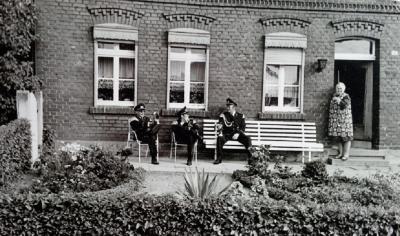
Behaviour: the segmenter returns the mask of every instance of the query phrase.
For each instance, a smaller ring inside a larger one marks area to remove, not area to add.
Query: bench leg
[[[217,159],[217,148],[215,148],[214,155],[214,161],[218,160]]]
[[[141,163],[141,146],[142,145],[138,144],[138,151],[139,163]]]
[[[309,160],[307,161],[311,162],[311,151],[309,151]]]
[[[176,155],[177,147],[175,144],[174,149],[174,159],[176,165]]]

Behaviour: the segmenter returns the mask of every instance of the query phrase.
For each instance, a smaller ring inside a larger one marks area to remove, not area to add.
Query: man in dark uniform
[[[149,144],[150,154],[152,158],[151,163],[157,165],[160,163],[157,160],[157,148],[156,146],[157,134],[160,128],[159,117],[157,113],[153,114],[152,118],[145,116],[145,106],[142,102],[133,109],[137,112],[130,123],[131,128],[136,132],[137,138],[139,141]]]
[[[201,140],[201,136],[199,134],[200,127],[197,125],[195,121],[189,118],[189,114],[186,109],[186,106],[177,113],[178,119],[174,122],[172,126],[172,132],[174,132],[177,143],[183,144],[187,144],[187,151],[188,149],[187,158],[187,164],[188,166],[192,165],[192,162],[194,150],[194,144],[199,140]]]
[[[236,112],[237,103],[235,103],[232,99],[228,98],[226,101],[227,111],[221,114],[219,118],[219,123],[218,121],[217,127],[220,133],[217,138],[217,158],[213,164],[219,164],[222,162],[223,154],[223,146],[227,141],[231,140],[235,140],[239,142],[244,145],[247,151],[249,161],[251,157],[251,153],[249,151],[249,147],[251,147],[251,138],[244,134],[246,125],[244,114]]]

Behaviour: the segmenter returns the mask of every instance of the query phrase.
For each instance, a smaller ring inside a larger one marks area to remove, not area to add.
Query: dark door
[[[339,81],[344,83],[346,86],[346,93],[348,93],[351,99],[354,131],[354,138],[357,140],[371,140],[372,134],[372,63],[363,61],[345,61],[337,60],[335,63],[335,84]]]

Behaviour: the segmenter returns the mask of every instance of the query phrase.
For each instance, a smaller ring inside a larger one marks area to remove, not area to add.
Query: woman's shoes
[[[335,156],[334,155],[334,159],[342,159],[343,156],[340,154]]]
[[[344,156],[340,159],[342,159],[342,161],[346,161],[349,157],[348,156]]]

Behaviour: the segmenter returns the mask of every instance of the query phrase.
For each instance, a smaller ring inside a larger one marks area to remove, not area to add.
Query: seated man
[[[186,111],[186,107],[182,108],[177,114],[178,118],[176,122],[173,123],[172,128],[172,132],[174,132],[176,141],[179,143],[183,144],[187,144],[187,148],[188,152],[187,157],[187,164],[188,166],[192,165],[192,162],[194,150],[194,145],[196,141],[201,140],[201,136],[199,134],[199,127],[194,120],[190,119],[189,116],[188,112]]]
[[[133,109],[137,112],[130,123],[131,128],[135,131],[139,141],[149,144],[150,154],[152,158],[151,163],[157,165],[160,163],[157,160],[157,148],[156,146],[157,134],[160,128],[159,121],[159,117],[157,113],[154,113],[151,118],[145,116],[145,106],[142,102]]]
[[[236,112],[236,108],[237,104],[232,99],[228,98],[226,101],[227,111],[221,114],[217,126],[219,133],[217,140],[217,158],[213,164],[219,164],[222,162],[223,154],[223,146],[227,141],[231,140],[235,140],[239,142],[244,145],[247,151],[248,157],[248,162],[251,158],[251,154],[249,151],[249,147],[251,147],[251,138],[245,135],[245,118],[244,114]]]

